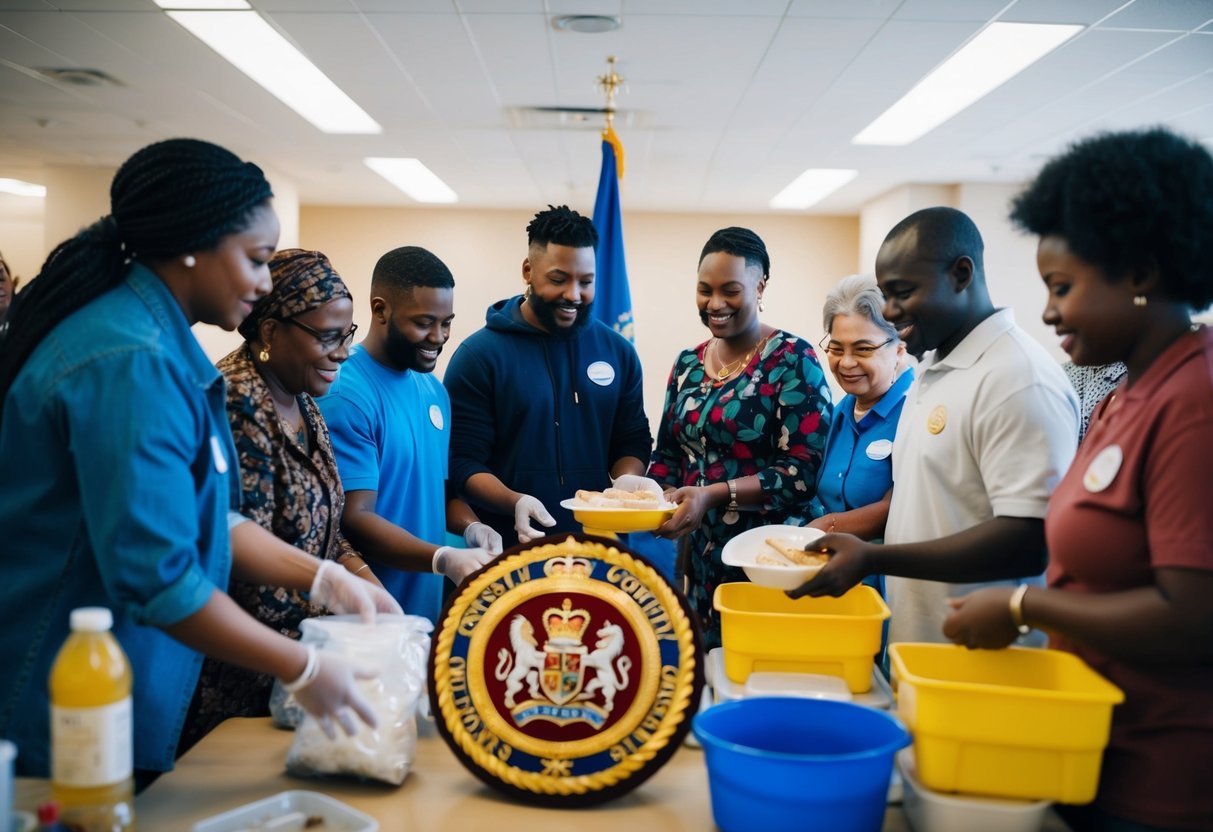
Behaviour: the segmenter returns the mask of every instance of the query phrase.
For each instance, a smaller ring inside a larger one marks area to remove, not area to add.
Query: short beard
[[[574,323],[568,327],[561,326],[557,321],[555,315],[555,307],[559,305],[542,300],[536,293],[532,293],[527,300],[532,310],[544,328],[551,334],[560,338],[571,338],[589,323],[592,303],[578,305],[577,313]]]
[[[419,358],[419,349],[422,343],[412,342],[398,329],[389,318],[384,345],[384,349],[388,359],[394,367],[400,370],[432,373],[437,365],[429,366],[422,363]]]

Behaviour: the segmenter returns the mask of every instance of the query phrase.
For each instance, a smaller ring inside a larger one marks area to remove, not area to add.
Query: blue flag
[[[616,152],[615,144],[605,137],[602,143],[602,165],[592,220],[599,236],[596,254],[596,288],[593,315],[634,343],[633,317],[624,251]]]

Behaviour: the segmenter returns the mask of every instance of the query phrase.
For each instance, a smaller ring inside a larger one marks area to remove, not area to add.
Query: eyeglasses
[[[319,331],[293,318],[285,318],[283,322],[293,325],[310,334],[326,352],[334,350],[342,346],[349,346],[358,328],[357,324],[352,324],[350,329],[344,333],[330,331],[326,332]]]
[[[850,353],[857,360],[871,359],[877,352],[896,341],[896,337],[891,337],[882,343],[874,345],[864,342],[859,343],[851,346]],[[820,348],[831,357],[840,358],[845,356],[847,352],[843,345],[836,341],[832,341],[828,333],[819,343]]]

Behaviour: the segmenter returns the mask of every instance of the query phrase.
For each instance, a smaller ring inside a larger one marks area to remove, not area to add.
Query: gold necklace
[[[716,380],[722,381],[728,378],[740,369],[748,365],[749,361],[753,356],[762,342],[761,338],[758,343],[742,358],[726,364],[721,364],[716,373]],[[712,344],[715,349],[713,357],[720,363],[719,348],[719,338],[714,338]]]

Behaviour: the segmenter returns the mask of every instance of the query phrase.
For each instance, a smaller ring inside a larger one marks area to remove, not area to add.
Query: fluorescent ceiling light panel
[[[771,199],[769,204],[771,208],[784,209],[805,209],[817,203],[855,178],[858,172],[851,169],[808,169]]]
[[[45,186],[35,184],[16,179],[6,178],[0,178],[0,192],[6,193],[19,196],[32,197],[45,197],[47,190]]]
[[[154,0],[161,9],[172,10],[247,10],[251,8],[247,0]]]
[[[255,11],[168,11],[168,15],[305,119],[325,133],[379,134],[383,129],[374,120]]]
[[[457,194],[419,160],[411,158],[369,157],[364,159],[366,165],[416,201],[424,203],[453,203],[457,201]]]
[[[994,22],[988,26],[946,61],[926,76],[904,96],[852,139],[853,144],[874,145],[903,145],[911,143],[963,110],[1083,30],[1081,25]]]

